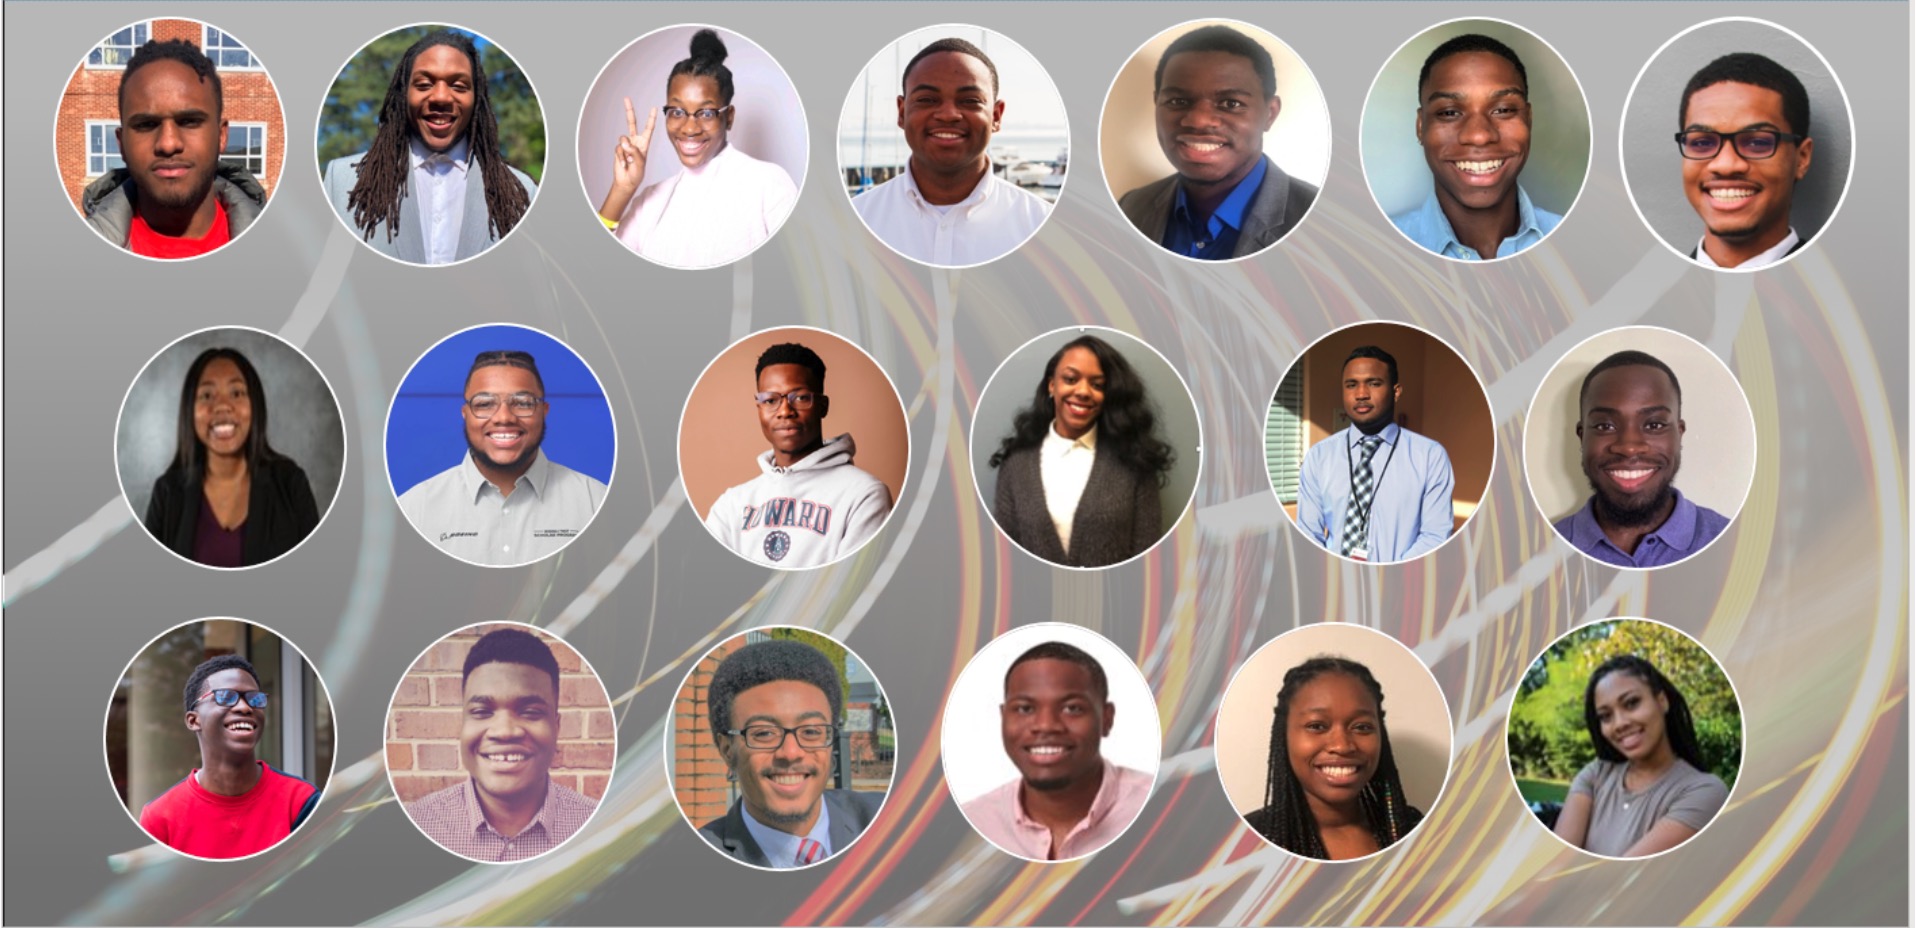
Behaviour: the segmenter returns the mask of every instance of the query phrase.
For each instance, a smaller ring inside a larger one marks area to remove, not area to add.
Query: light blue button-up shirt
[[[1418,209],[1389,218],[1393,225],[1416,244],[1429,251],[1454,259],[1476,261],[1484,258],[1473,248],[1460,242],[1439,204],[1434,189]],[[1536,208],[1520,184],[1517,188],[1518,210],[1518,231],[1499,244],[1495,257],[1500,258],[1515,255],[1541,242],[1562,220],[1561,216]]]
[[[1384,438],[1370,462],[1375,491],[1366,538],[1369,562],[1396,562],[1417,557],[1438,547],[1452,533],[1454,477],[1446,450],[1435,441],[1391,423],[1379,434]],[[1361,432],[1352,426],[1309,448],[1300,469],[1297,523],[1318,544],[1337,553],[1341,548],[1345,513],[1350,504],[1353,466],[1362,459]]]
[[[829,858],[834,853],[830,841],[830,825],[829,808],[821,796],[818,805],[818,818],[810,832],[802,837],[763,825],[752,816],[749,807],[741,805],[739,810],[748,831],[764,853],[771,867],[782,869],[798,867],[798,850],[801,842],[808,838],[819,843],[822,851],[819,860]]]

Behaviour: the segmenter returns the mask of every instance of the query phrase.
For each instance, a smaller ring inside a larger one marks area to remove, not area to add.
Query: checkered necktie
[[[1341,554],[1348,556],[1363,543],[1367,535],[1368,517],[1375,491],[1371,463],[1375,453],[1382,442],[1382,436],[1371,435],[1362,437],[1359,442],[1362,448],[1361,459],[1357,466],[1353,480],[1352,496],[1345,515],[1341,548]]]
[[[796,857],[798,866],[806,866],[821,860],[824,855],[823,845],[815,839],[807,838],[801,840]]]

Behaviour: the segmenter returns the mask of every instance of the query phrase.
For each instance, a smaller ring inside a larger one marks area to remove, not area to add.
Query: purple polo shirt
[[[1594,495],[1581,509],[1555,524],[1554,528],[1579,551],[1597,560],[1617,567],[1642,569],[1663,566],[1680,561],[1702,550],[1726,529],[1731,520],[1716,512],[1695,504],[1673,488],[1672,492],[1676,499],[1674,511],[1666,522],[1641,540],[1634,554],[1627,554],[1611,543],[1599,526],[1594,513]]]

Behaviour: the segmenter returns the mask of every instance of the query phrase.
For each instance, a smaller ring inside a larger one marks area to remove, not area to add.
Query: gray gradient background
[[[511,241],[456,269],[411,269],[365,252],[329,214],[316,177],[291,169],[254,233],[213,257],[162,265],[123,256],[86,230],[56,185],[48,136],[63,81],[89,45],[152,6],[13,2],[6,7],[7,255],[5,595],[6,919],[7,923],[965,924],[1648,924],[1708,922],[1904,925],[1908,920],[1907,561],[1908,231],[1905,213],[1846,211],[1794,262],[1752,275],[1711,275],[1664,250],[1629,207],[1614,147],[1597,147],[1586,203],[1543,245],[1486,269],[1447,263],[1407,247],[1373,206],[1356,159],[1357,118],[1372,76],[1403,37],[1456,10],[1433,3],[1231,3],[1213,10],[1145,4],[1037,4],[463,4],[456,19],[507,44],[540,90],[551,127],[571,127],[597,68],[633,37],[664,24],[708,19],[752,34],[788,69],[816,124],[836,111],[868,54],[918,24],[961,18],[1002,30],[1047,63],[1074,116],[1076,172],[1096,172],[1093,115],[1128,52],[1159,29],[1207,12],[1274,27],[1311,63],[1331,104],[1335,156],[1324,194],[1301,230],[1255,259],[1226,265],[1183,262],[1135,236],[1097,185],[1072,185],[1044,230],[1013,257],[963,274],[926,271],[873,242],[822,172],[810,179],[791,222],[762,250],[735,268],[683,273],[650,266],[604,235],[578,185],[571,134],[552,133],[545,190]],[[1738,682],[1765,685],[1746,698],[1747,774],[1718,823],[1683,850],[1646,864],[1598,863],[1554,843],[1519,806],[1503,756],[1503,715],[1526,663],[1572,624],[1622,613],[1660,618],[1701,638]],[[1300,624],[1336,618],[1379,628],[1410,644],[1443,683],[1459,735],[1449,791],[1414,840],[1358,865],[1307,866],[1247,840],[1214,775],[1210,724],[1228,676],[1259,644]],[[772,876],[733,865],[695,840],[667,793],[660,732],[685,665],[724,634],[775,621],[824,628],[853,647],[889,687],[903,751],[890,803],[864,842],[823,869]],[[712,354],[752,329],[802,322],[860,341],[897,380],[915,430],[913,475],[884,534],[856,557],[811,573],[779,573],[716,558],[676,484],[673,436],[683,395]],[[604,380],[622,430],[620,482],[592,529],[561,556],[518,571],[480,570],[447,558],[406,529],[382,477],[381,423],[395,382],[419,348],[458,328],[504,318],[543,328],[574,345]],[[214,613],[267,623],[308,649],[337,703],[340,763],[324,805],[301,834],[266,858],[207,866],[155,851],[116,803],[98,754],[99,715],[128,656],[169,625]],[[455,627],[493,617],[550,626],[592,660],[621,712],[619,771],[600,816],[564,850],[518,869],[478,867],[444,854],[406,823],[378,770],[381,724],[393,685],[419,650]],[[1691,333],[1725,357],[1752,396],[1763,457],[1750,501],[1723,542],[1678,568],[1630,574],[1592,564],[1556,540],[1523,489],[1522,413],[1549,364],[1586,335],[1635,322]],[[1034,334],[1081,322],[1133,331],[1166,353],[1196,393],[1208,450],[1194,508],[1149,557],[1101,574],[1050,570],[996,538],[973,490],[964,440],[978,390],[999,361]],[[1487,380],[1502,450],[1481,519],[1432,557],[1392,568],[1348,565],[1285,529],[1262,466],[1261,423],[1273,384],[1300,348],[1335,325],[1375,317],[1416,322],[1452,342]],[[181,563],[134,531],[113,472],[113,423],[124,388],[155,348],[197,328],[227,323],[273,329],[308,351],[338,390],[355,454],[332,517],[298,553],[269,567],[219,574]],[[952,679],[997,630],[1042,618],[1100,630],[1134,655],[1159,696],[1166,755],[1155,797],[1124,839],[1085,863],[1031,868],[971,834],[939,779],[936,724]],[[1639,66],[1680,29],[1734,11],[1790,24],[1833,60],[1875,73],[1847,75],[1857,121],[1873,128],[1853,182],[1877,204],[1908,203],[1909,9],[1907,3],[1561,3],[1485,7],[1550,38],[1583,80],[1599,135],[1617,124]],[[311,119],[338,64],[370,33],[455,9],[419,3],[187,4],[173,10],[245,35],[285,96],[290,151],[312,151]],[[813,133],[813,163],[835,165],[829,134]]]

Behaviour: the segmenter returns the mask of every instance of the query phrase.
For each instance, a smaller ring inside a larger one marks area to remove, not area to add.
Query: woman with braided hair
[[[1272,722],[1264,807],[1243,816],[1254,830],[1268,840],[1292,853],[1319,860],[1344,860],[1363,857],[1385,849],[1412,832],[1424,815],[1408,803],[1385,725],[1382,688],[1366,665],[1342,657],[1320,654],[1286,671]]]

